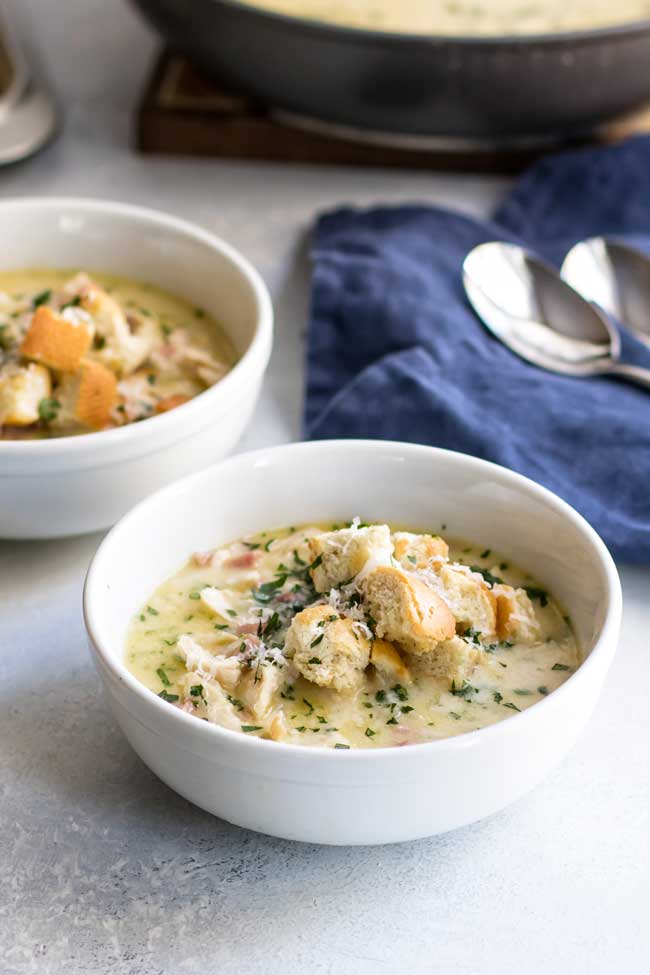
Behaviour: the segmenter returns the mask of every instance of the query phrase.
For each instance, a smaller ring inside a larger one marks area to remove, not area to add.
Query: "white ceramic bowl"
[[[372,844],[408,840],[443,832],[491,814],[533,788],[569,751],[594,707],[617,645],[621,612],[621,589],[614,563],[599,537],[572,508],[540,486],[510,471],[469,456],[427,447],[385,442],[327,441],[279,447],[238,456],[166,488],[134,509],[108,535],[95,556],[85,584],[84,613],[91,644],[116,719],[139,756],[167,784],[199,806],[235,824],[285,838],[329,844]],[[495,550],[531,571],[568,608],[587,659],[559,689],[529,709],[492,726],[451,739],[402,748],[367,750],[320,750],[252,738],[203,722],[162,701],[133,677],[123,663],[125,632],[130,619],[160,582],[180,568],[191,554],[250,532],[301,522],[350,519],[358,514],[366,521],[389,521],[460,536]]]
[[[270,353],[272,338],[272,306],[265,284],[247,261],[231,247],[203,229],[160,212],[112,202],[77,199],[23,198],[0,202],[0,238],[4,241],[0,269],[49,266],[120,274],[160,286],[187,299],[214,316],[231,339],[238,356],[237,364],[223,380],[184,406],[146,421],[110,431],[42,441],[0,441],[0,538],[58,537],[102,529],[111,525],[141,498],[176,478],[203,468],[224,456],[239,439],[254,409]]]

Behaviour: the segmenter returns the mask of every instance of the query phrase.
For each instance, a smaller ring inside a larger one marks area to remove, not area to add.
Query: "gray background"
[[[0,543],[0,973],[14,973],[235,973],[239,975],[287,973],[505,973],[640,973],[649,971],[648,907],[650,686],[648,572],[623,571],[626,605],[621,649],[594,719],[564,764],[529,797],[487,821],[432,840],[381,848],[337,849],[297,845],[245,832],[200,812],[159,783],[129,749],[107,711],[86,648],[79,606],[83,576],[100,536],[60,542]],[[157,42],[127,6],[116,0],[21,0],[67,111],[64,136],[39,158],[0,173],[0,194],[91,194],[157,206],[200,222],[240,247],[260,269],[272,289],[278,318],[276,346],[265,392],[242,448],[295,439],[300,434],[303,334],[308,295],[305,235],[316,211],[342,203],[423,199],[486,214],[507,188],[501,179],[140,158],[130,148],[134,106]]]

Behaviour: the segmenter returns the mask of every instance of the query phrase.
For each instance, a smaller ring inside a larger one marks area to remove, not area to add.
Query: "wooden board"
[[[259,100],[231,91],[204,78],[183,57],[164,51],[158,59],[139,107],[137,121],[137,148],[144,153],[174,154],[249,159],[281,162],[477,172],[516,173],[549,149],[589,144],[607,144],[639,132],[650,133],[650,107],[607,124],[588,134],[583,134],[562,143],[555,142],[527,147],[482,147],[462,145],[450,140],[421,140],[395,137],[390,144],[359,139],[354,131],[338,130],[336,134],[315,122],[296,119],[272,109]]]

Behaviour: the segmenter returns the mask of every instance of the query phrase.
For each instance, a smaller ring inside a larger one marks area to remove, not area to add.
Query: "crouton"
[[[232,691],[236,686],[241,676],[241,661],[236,657],[213,653],[208,649],[202,646],[189,635],[182,635],[177,642],[177,651],[180,657],[185,661],[187,670],[195,671],[205,678],[214,678],[227,690]]]
[[[190,401],[191,397],[185,394],[177,393],[162,398],[156,403],[155,412],[158,414],[162,414],[178,407]]]
[[[451,610],[461,631],[471,628],[488,641],[496,635],[496,598],[483,580],[450,565],[442,565],[437,573],[441,585],[440,594]]]
[[[292,657],[296,668],[307,680],[319,685],[343,691],[356,687],[369,661],[370,643],[357,624],[352,620],[338,615],[327,605],[310,606],[295,616],[287,633],[284,649],[285,656]]]
[[[536,616],[534,607],[528,595],[524,589],[515,589],[503,583],[494,587],[497,615],[496,632],[499,640],[517,643],[533,644],[541,640],[541,628],[540,623]]]
[[[464,680],[468,680],[476,665],[485,658],[486,654],[478,645],[469,642],[458,636],[454,636],[450,639],[437,644],[434,650],[427,653],[408,657],[409,664],[414,676],[429,676],[448,681],[450,685],[454,683],[457,687],[462,686]]]
[[[121,375],[126,375],[134,371],[147,357],[158,339],[159,335],[158,327],[153,319],[136,320],[133,332],[128,320],[121,307],[104,289],[85,274],[81,272],[65,285],[65,294],[79,298],[78,307],[91,316],[98,339],[90,353],[93,359]]]
[[[430,567],[448,560],[449,548],[445,540],[440,537],[427,534],[415,534],[407,532],[393,532],[394,558],[408,569]]]
[[[78,317],[65,317],[42,304],[35,311],[30,325],[21,344],[20,351],[23,356],[41,363],[56,370],[73,373],[77,371],[90,346],[93,335],[93,329],[91,325]]]
[[[375,629],[376,635],[398,644],[410,653],[416,654],[429,652],[441,641],[451,638],[455,633],[455,618],[446,604],[433,590],[415,577],[396,567],[384,566],[376,569],[368,576],[365,586],[366,600],[369,611],[376,624]]]
[[[117,382],[114,374],[99,363],[85,358],[76,374],[65,374],[56,391],[56,397],[61,405],[55,424],[64,426],[75,422],[94,431],[106,427],[111,419],[111,413],[117,401]]]
[[[380,674],[390,680],[395,680],[405,683],[410,682],[412,678],[409,669],[396,649],[392,644],[380,639],[376,639],[371,643],[370,661]]]
[[[0,425],[27,426],[39,421],[39,404],[42,399],[51,396],[51,381],[49,371],[40,364],[31,363],[26,366],[9,367],[0,374]]]
[[[311,560],[318,563],[311,571],[312,579],[317,592],[326,592],[348,582],[359,575],[365,569],[370,569],[380,565],[390,565],[393,546],[388,525],[374,525],[361,528],[353,527],[325,533],[309,539],[309,548]]]

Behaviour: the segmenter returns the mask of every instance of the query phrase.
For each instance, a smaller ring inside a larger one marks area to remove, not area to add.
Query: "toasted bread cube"
[[[158,401],[155,408],[155,412],[158,414],[162,414],[178,407],[190,401],[191,397],[185,394],[177,393],[164,397]]]
[[[493,589],[496,597],[497,617],[497,635],[499,640],[517,643],[533,644],[541,640],[541,627],[532,602],[524,589],[516,589],[503,583]]]
[[[56,391],[56,396],[62,406],[56,421],[60,426],[75,422],[92,430],[99,430],[106,426],[109,422],[118,397],[116,377],[111,371],[99,363],[86,358],[75,375],[65,374]]]
[[[322,534],[309,539],[309,549],[312,562],[317,561],[317,566],[310,571],[314,585],[318,592],[327,592],[356,577],[366,568],[370,569],[380,565],[390,565],[393,546],[388,525],[374,525],[361,528],[352,527]]]
[[[442,585],[441,595],[451,610],[461,630],[471,629],[480,634],[483,639],[488,641],[496,636],[496,597],[483,580],[450,565],[443,565],[439,570],[438,576]]]
[[[428,534],[415,534],[407,532],[393,532],[394,558],[408,569],[434,567],[448,560],[449,548],[445,540],[441,537]]]
[[[405,683],[411,682],[412,678],[408,667],[393,644],[377,638],[371,643],[370,661],[378,672],[387,679]]]
[[[76,372],[89,349],[93,335],[92,326],[80,319],[69,318],[57,313],[45,305],[41,305],[35,311],[29,328],[20,347],[21,354],[25,357],[39,362],[53,369],[66,372]]]
[[[51,380],[49,370],[40,364],[31,363],[26,366],[19,366],[8,369],[0,375],[0,425],[27,426],[39,421],[39,404],[41,400],[50,396],[51,390]]]
[[[333,687],[341,692],[357,686],[369,661],[370,645],[360,626],[350,619],[338,616],[327,604],[308,607],[295,616],[287,633],[284,650],[285,655],[292,657],[295,667],[307,680],[324,687]]]
[[[485,652],[477,645],[465,640],[457,635],[440,643],[431,651],[427,653],[409,657],[409,664],[414,676],[429,676],[453,683],[458,687],[462,686],[463,682],[469,678],[476,665],[486,657]]]
[[[147,357],[153,348],[159,336],[157,325],[153,319],[134,322],[137,328],[132,331],[127,317],[120,306],[103,288],[84,273],[80,273],[65,284],[64,290],[67,295],[79,298],[79,307],[92,318],[96,335],[101,341],[91,351],[91,357],[119,375],[126,375],[134,371]]]
[[[398,644],[411,654],[428,653],[441,641],[451,638],[455,633],[455,618],[442,598],[420,580],[396,567],[385,566],[375,569],[368,577],[366,583],[366,599],[369,611],[376,623],[375,629],[377,636]]]

